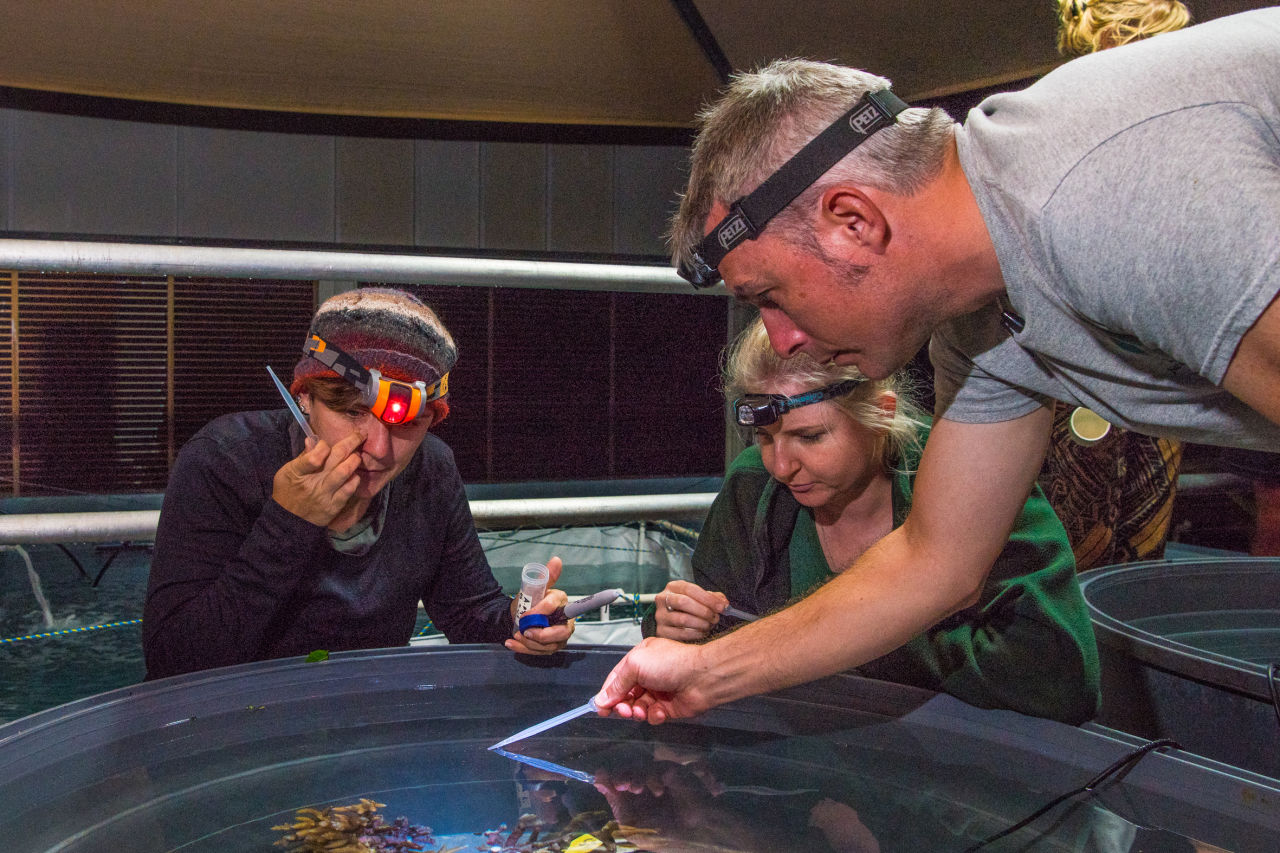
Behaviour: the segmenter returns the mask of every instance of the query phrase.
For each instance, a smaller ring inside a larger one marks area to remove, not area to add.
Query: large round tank
[[[1080,583],[1091,614],[1102,657],[1103,704],[1098,722],[1146,737],[1169,737],[1206,756],[1280,779],[1280,711],[1275,707],[1268,676],[1269,664],[1280,663],[1280,558],[1212,558],[1193,561],[1150,561],[1100,568],[1081,573]]]
[[[959,851],[1008,828],[1054,798],[1075,789],[1143,742],[1127,735],[978,709],[912,688],[844,676],[726,705],[697,719],[658,726],[586,715],[509,748],[546,764],[535,768],[486,749],[517,730],[587,702],[621,654],[616,649],[580,648],[547,658],[519,659],[502,649],[466,646],[343,653],[323,662],[271,661],[166,679],[64,705],[0,727],[0,836],[8,853],[267,851],[286,836],[278,827],[366,799],[383,804],[378,814],[432,827],[426,849],[540,850],[554,837],[567,842],[614,832],[648,851],[811,850]],[[1189,850],[1188,836],[1234,851],[1272,849],[1280,831],[1280,785],[1175,751],[1149,753],[1125,773],[988,848],[992,850]],[[536,818],[540,838],[528,839]]]

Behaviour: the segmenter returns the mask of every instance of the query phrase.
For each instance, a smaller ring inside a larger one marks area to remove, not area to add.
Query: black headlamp
[[[448,392],[448,373],[429,386],[423,381],[408,383],[384,378],[376,368],[367,369],[358,361],[335,345],[312,334],[304,346],[304,353],[324,364],[361,392],[363,402],[377,418],[390,425],[409,423],[422,412],[424,403],[445,396]]]
[[[774,423],[784,414],[796,408],[842,396],[852,391],[866,379],[852,379],[790,397],[776,394],[750,394],[737,398],[733,404],[736,421],[739,425],[751,427],[763,427]]]
[[[695,249],[691,260],[678,268],[678,274],[698,289],[713,286],[722,279],[718,267],[725,256],[741,242],[758,237],[769,221],[844,157],[880,129],[892,125],[897,116],[909,106],[886,88],[864,94],[854,106],[809,142],[751,193],[730,205],[730,212],[704,238]]]

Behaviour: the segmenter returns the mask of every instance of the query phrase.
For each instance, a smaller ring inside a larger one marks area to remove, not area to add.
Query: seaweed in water
[[[285,848],[286,853],[459,853],[464,847],[431,849],[435,841],[430,827],[410,824],[407,818],[399,817],[389,824],[376,812],[385,805],[363,797],[359,803],[351,805],[298,809],[293,823],[274,826],[273,830],[287,832],[273,845]],[[575,850],[598,850],[602,853],[636,850],[637,846],[624,836],[654,834],[654,830],[622,825],[601,812],[585,812],[576,816],[559,832],[552,832],[533,814],[523,814],[511,830],[503,823],[496,829],[475,833],[484,836],[484,842],[475,848],[486,853],[568,853]],[[588,830],[603,818],[605,822],[598,829]]]
[[[539,839],[539,835],[546,827],[531,814],[522,815],[515,828],[509,832],[505,823],[494,829],[475,833],[484,836],[484,842],[475,848],[483,853],[570,853],[589,850],[604,853],[615,853],[638,850],[637,845],[624,836],[657,835],[655,830],[623,825],[614,820],[608,820],[598,829],[588,831],[587,827],[594,825],[593,819],[605,813],[589,812],[576,815],[563,830]],[[521,838],[526,830],[530,832],[529,840],[522,842]]]
[[[359,803],[347,806],[333,806],[322,809],[306,808],[297,810],[293,824],[275,825],[272,829],[289,833],[275,842],[274,846],[284,847],[288,853],[395,853],[427,853],[435,840],[429,827],[410,824],[407,818],[399,817],[389,824],[376,812],[385,804],[362,798]]]

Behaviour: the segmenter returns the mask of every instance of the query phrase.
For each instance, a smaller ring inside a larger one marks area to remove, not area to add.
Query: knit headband
[[[430,308],[408,292],[384,288],[364,288],[338,294],[325,301],[314,316],[307,336],[316,335],[346,352],[367,368],[376,368],[389,378],[407,382],[422,381],[430,385],[452,369],[457,359],[457,348],[448,331]],[[309,376],[336,375],[315,358],[303,357],[294,368],[294,382]]]

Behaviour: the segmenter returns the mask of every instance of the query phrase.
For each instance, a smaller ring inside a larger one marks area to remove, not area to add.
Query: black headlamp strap
[[[864,94],[852,108],[808,143],[751,193],[733,204],[730,213],[704,240],[700,254],[704,262],[714,269],[725,255],[742,242],[757,237],[768,222],[845,156],[877,131],[894,123],[898,114],[909,107],[888,88]]]
[[[366,394],[371,385],[371,373],[355,359],[335,345],[327,342],[315,335],[311,335],[304,346],[304,354],[316,359]]]

